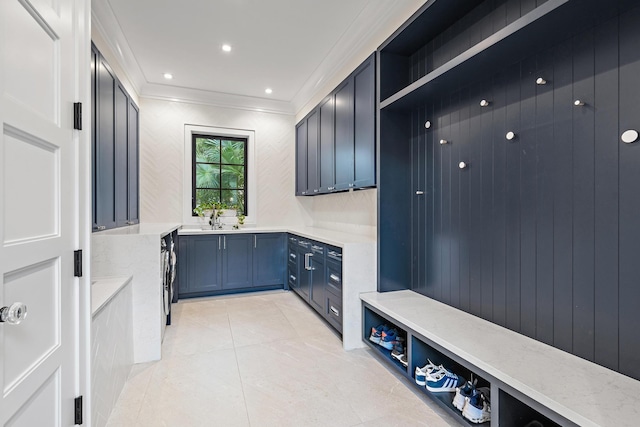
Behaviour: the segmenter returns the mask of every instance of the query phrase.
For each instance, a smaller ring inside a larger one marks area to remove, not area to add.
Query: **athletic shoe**
[[[475,391],[471,397],[466,398],[466,403],[462,412],[463,417],[473,423],[483,423],[491,420],[490,398],[490,389],[486,387],[475,389]]]
[[[391,357],[399,361],[404,367],[408,367],[408,361],[406,355],[405,348],[402,342],[397,342],[396,346],[395,344],[391,355]]]
[[[381,338],[379,344],[383,347],[388,350],[392,350],[398,342],[403,342],[404,340],[403,338],[398,336],[397,330],[393,329],[389,329],[385,331],[383,330],[381,334]]]
[[[452,402],[453,406],[457,408],[458,410],[462,411],[465,406],[467,399],[471,397],[474,393],[477,380],[476,378],[475,380],[466,382],[463,387],[456,388],[456,392],[454,398]]]
[[[426,376],[426,389],[432,392],[454,392],[456,388],[461,386],[465,383],[465,379],[455,374],[440,366],[438,371]]]
[[[427,376],[430,376],[434,371],[438,370],[438,367],[432,363],[428,358],[427,363],[424,367],[416,367],[414,376],[416,384],[423,386],[426,386],[426,382]]]
[[[382,331],[386,331],[390,328],[389,327],[385,325],[380,325],[376,327],[372,327],[371,332],[371,336],[370,334],[369,340],[377,344],[380,344],[380,341],[382,337]]]

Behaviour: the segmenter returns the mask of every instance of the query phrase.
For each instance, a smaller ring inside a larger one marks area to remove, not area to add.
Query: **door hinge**
[[[83,396],[80,396],[75,398],[75,425],[82,425],[83,423]]]
[[[74,276],[77,277],[82,277],[83,272],[82,271],[82,250],[78,250],[74,251]]]
[[[78,130],[82,130],[82,104],[81,102],[77,102],[75,103],[74,104],[74,129]]]

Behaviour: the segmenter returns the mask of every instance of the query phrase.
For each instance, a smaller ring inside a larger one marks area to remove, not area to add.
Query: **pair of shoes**
[[[438,368],[426,376],[426,389],[434,393],[445,392],[454,392],[459,387],[466,382],[464,378],[457,375],[440,365]]]
[[[439,368],[428,359],[427,358],[427,364],[423,367],[416,366],[415,371],[414,377],[416,384],[425,387],[426,385],[427,376]]]
[[[380,325],[372,328],[369,340],[383,347],[388,350],[393,350],[396,345],[404,342],[404,338],[401,337],[396,329],[391,328],[386,325]]]
[[[483,423],[491,420],[490,394],[490,389],[486,387],[480,387],[482,388],[477,388],[472,396],[466,399],[466,403],[462,411],[463,417],[473,423]]]
[[[476,388],[477,379],[475,380],[466,382],[463,387],[457,387],[452,405],[462,412],[463,417],[473,423],[482,423],[490,421],[491,417],[490,398],[490,389],[487,387]]]
[[[405,350],[405,347],[402,341],[399,340],[394,346],[392,351],[391,353],[391,357],[399,361],[405,368],[408,366],[408,362]]]

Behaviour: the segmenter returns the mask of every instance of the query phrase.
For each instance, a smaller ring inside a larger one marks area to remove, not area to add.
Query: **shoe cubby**
[[[537,411],[509,394],[503,390],[500,390],[498,398],[500,411],[499,414],[499,425],[510,426],[535,427],[560,427],[561,425],[551,420]]]
[[[405,340],[405,352],[407,351],[406,347],[408,342],[408,338],[407,331],[396,323],[368,308],[364,308],[363,319],[363,339],[367,345],[373,349],[375,353],[387,361],[406,376],[408,367],[403,366],[401,362],[391,356],[392,350],[388,350],[380,345],[371,341],[370,338],[372,329],[380,325],[386,325],[397,330],[400,337]]]
[[[491,384],[477,373],[429,345],[422,340],[412,335],[411,338],[411,351],[409,375],[414,382],[415,386],[435,400],[442,406],[453,412],[457,415],[461,415],[460,411],[454,407],[452,403],[456,392],[431,392],[424,386],[415,383],[415,371],[416,367],[423,367],[429,359],[433,364],[437,366],[441,365],[449,371],[461,377],[465,380],[477,379],[476,388],[485,387],[491,388]],[[490,423],[475,424],[471,423],[465,419],[463,420],[471,425],[484,425],[488,426]]]

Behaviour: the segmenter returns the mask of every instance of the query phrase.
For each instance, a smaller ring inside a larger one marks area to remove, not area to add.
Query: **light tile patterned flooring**
[[[221,298],[189,300],[173,305],[173,324],[167,328],[163,344],[161,361],[135,365],[108,422],[108,427],[159,426],[253,426],[382,426],[455,426],[459,424],[428,399],[410,388],[385,366],[373,357],[369,348],[344,352],[339,337],[293,292],[276,292]]]

